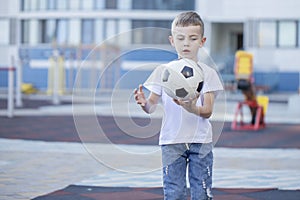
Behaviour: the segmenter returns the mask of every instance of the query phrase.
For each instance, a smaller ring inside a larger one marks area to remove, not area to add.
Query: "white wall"
[[[9,16],[16,15],[19,11],[20,6],[19,4],[19,0],[0,0],[0,5],[1,3],[0,10],[0,17],[5,16]]]
[[[13,56],[17,59],[18,51],[17,45],[9,45],[8,43],[6,44],[0,44],[0,67],[9,67],[11,64],[11,56]],[[0,12],[0,18],[7,19],[11,19],[16,18],[17,14],[19,10],[19,0],[9,0],[11,1],[0,0],[1,1]],[[16,33],[15,37],[18,37],[18,33]],[[18,31],[18,29],[15,29],[15,31]],[[16,38],[12,38],[13,40]],[[14,34],[13,36],[10,37],[14,37]],[[9,26],[11,26],[10,23]]]
[[[15,60],[15,62],[19,61],[18,60],[18,49],[14,46],[0,46],[0,67],[5,67],[3,68],[10,67],[12,63],[11,58],[13,56]],[[18,63],[14,63],[16,64]]]
[[[220,0],[198,1],[196,0],[196,9],[204,20],[209,28],[205,34],[209,37],[208,40],[207,46],[211,53],[217,53],[217,58],[222,59],[222,56],[228,55],[229,46],[228,39],[228,31],[221,26],[215,26],[215,23],[234,23],[238,22],[242,23],[246,23],[250,20],[269,19],[281,20],[286,19],[291,19],[300,20],[300,0]],[[254,63],[258,71],[268,71],[272,70],[288,72],[295,72],[300,71],[300,59],[296,59],[300,56],[300,47],[296,48],[254,48],[249,50],[254,54]],[[244,31],[244,37],[247,43],[251,33],[246,28]],[[223,37],[221,41],[219,38]],[[256,37],[255,35],[251,37]]]
[[[300,50],[298,49],[250,49],[254,56],[254,64],[257,68],[254,70],[259,71],[267,71],[296,72],[300,72],[300,59],[298,59],[300,54]]]
[[[230,21],[234,22],[240,21],[244,21],[249,18],[278,18],[282,19],[287,18],[287,19],[291,18],[295,19],[300,18],[300,0],[210,0],[208,1],[200,1],[195,5],[197,6],[196,10],[199,11],[200,15],[207,20],[214,21],[224,21],[222,22]]]

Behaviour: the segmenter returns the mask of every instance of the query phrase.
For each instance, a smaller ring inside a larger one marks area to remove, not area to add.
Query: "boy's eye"
[[[197,40],[199,38],[195,37],[190,38],[193,40]]]
[[[179,37],[176,39],[180,40],[184,40],[184,38],[183,37]]]

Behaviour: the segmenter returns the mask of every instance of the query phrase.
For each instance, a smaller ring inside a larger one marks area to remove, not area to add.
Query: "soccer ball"
[[[161,80],[163,88],[167,95],[174,99],[187,100],[194,98],[199,94],[203,86],[203,73],[201,68],[197,64],[197,63],[192,60],[183,58],[179,60],[173,61],[165,65],[165,66],[162,72]]]

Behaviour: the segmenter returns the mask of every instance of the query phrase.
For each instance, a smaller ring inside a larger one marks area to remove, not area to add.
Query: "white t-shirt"
[[[143,85],[150,91],[160,96],[161,96],[162,102],[164,109],[164,114],[161,128],[160,133],[159,144],[162,145],[166,144],[187,143],[208,143],[212,142],[212,129],[211,124],[207,118],[203,118],[187,111],[183,108],[175,103],[172,98],[167,95],[164,91],[160,83],[162,71],[162,67],[156,68],[151,75]],[[202,105],[203,98],[203,94],[209,92],[214,92],[217,96],[217,92],[223,90],[223,86],[216,71],[212,68],[203,63],[197,63],[203,71],[204,77],[204,83],[199,97],[197,101],[197,105]]]

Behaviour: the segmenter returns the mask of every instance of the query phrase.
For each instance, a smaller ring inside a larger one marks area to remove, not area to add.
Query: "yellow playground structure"
[[[244,101],[238,103],[233,121],[230,127],[234,130],[257,130],[265,127],[265,122],[264,117],[266,113],[269,101],[269,98],[266,96],[256,96],[256,94],[253,76],[253,56],[251,53],[244,51],[240,50],[236,52],[235,59],[235,64],[234,68],[235,78],[237,82],[237,88],[242,91],[243,95],[244,95],[245,99]],[[251,123],[245,123],[244,121],[243,106],[248,106],[250,110],[251,116]]]

